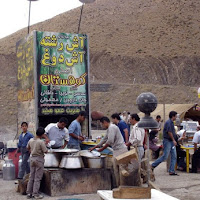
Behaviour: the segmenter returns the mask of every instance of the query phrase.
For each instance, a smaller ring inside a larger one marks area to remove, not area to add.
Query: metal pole
[[[88,106],[89,110],[89,114],[88,121],[89,119],[88,124],[88,138],[92,137],[91,132],[91,121],[92,123],[91,114],[91,98],[90,94],[91,96],[90,89],[90,61],[89,46],[89,38],[87,35],[87,62],[88,70],[87,68],[88,74],[88,96],[89,108]]]
[[[147,129],[147,147],[148,151],[147,158],[147,164],[148,162],[147,167],[147,180],[148,186],[149,188],[150,174],[150,165],[149,167],[150,163],[149,164],[150,158],[149,160],[150,156],[149,153],[150,155],[149,148],[149,129]]]
[[[29,2],[29,11],[28,24],[28,34],[29,34],[30,20],[31,6],[31,0]]]
[[[165,103],[163,103],[163,120],[165,124],[165,119],[166,121],[165,116]]]
[[[81,21],[82,17],[82,15],[84,4],[82,4],[80,17],[79,22],[78,29],[78,33],[79,35]]]

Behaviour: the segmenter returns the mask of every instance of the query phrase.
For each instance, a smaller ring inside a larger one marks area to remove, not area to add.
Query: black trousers
[[[192,172],[196,173],[197,171],[198,166],[200,161],[200,148],[198,148],[194,153],[192,159]]]

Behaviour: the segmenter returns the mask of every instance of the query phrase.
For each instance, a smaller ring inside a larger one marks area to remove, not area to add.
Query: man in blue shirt
[[[67,147],[70,149],[76,149],[80,150],[80,144],[84,139],[84,138],[81,133],[81,123],[84,122],[86,116],[86,112],[82,111],[80,112],[79,112],[78,116],[70,125],[68,129],[69,133],[69,141]]]
[[[28,123],[26,122],[22,122],[21,124],[22,132],[19,137],[18,148],[16,152],[16,153],[20,150],[22,158],[22,162],[21,167],[19,170],[18,177],[18,179],[23,179],[25,172],[28,174],[29,172],[30,174],[30,167],[28,163],[28,160],[30,156],[30,154],[27,148],[26,148],[28,143],[30,139],[34,137],[27,129],[28,129]]]
[[[127,143],[129,140],[128,126],[127,125],[123,119],[122,121],[119,115],[120,114],[114,113],[113,115],[112,113],[111,119],[112,117],[112,122],[119,127],[121,133],[123,137],[125,143]]]
[[[177,175],[175,172],[175,165],[177,160],[176,155],[176,148],[175,146],[177,145],[176,141],[176,137],[177,137],[175,132],[174,123],[172,123],[176,120],[177,114],[177,112],[173,111],[172,110],[169,114],[169,118],[165,123],[163,131],[163,142],[164,150],[163,155],[159,158],[153,163],[152,164],[152,170],[159,165],[159,164],[167,159],[169,155],[170,152],[171,156],[171,161],[169,171],[169,175]]]

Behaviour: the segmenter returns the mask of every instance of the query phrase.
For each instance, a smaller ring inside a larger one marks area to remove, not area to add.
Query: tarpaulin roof
[[[197,104],[158,104],[156,110],[151,113],[151,116],[155,119],[157,115],[160,115],[162,119],[166,121],[169,117],[169,112],[172,111],[176,111],[180,116],[181,122],[185,117],[190,118],[194,120],[200,120],[200,112],[196,108]],[[140,117],[143,117],[144,115],[141,111],[139,114]],[[164,117],[164,113],[165,111],[165,115]],[[199,119],[195,119],[198,118],[199,118]]]

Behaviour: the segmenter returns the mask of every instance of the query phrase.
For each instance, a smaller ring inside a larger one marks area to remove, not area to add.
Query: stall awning
[[[160,115],[163,120],[165,119],[166,121],[169,117],[169,112],[172,111],[176,111],[180,116],[181,122],[185,117],[190,118],[194,120],[200,120],[200,111],[197,111],[199,110],[195,108],[199,105],[195,104],[162,104],[158,104],[158,105],[155,111],[151,113],[151,116],[155,119],[157,115]],[[144,114],[140,112],[139,115],[141,117],[145,116],[144,115]],[[165,117],[164,114],[164,108],[165,110]]]

